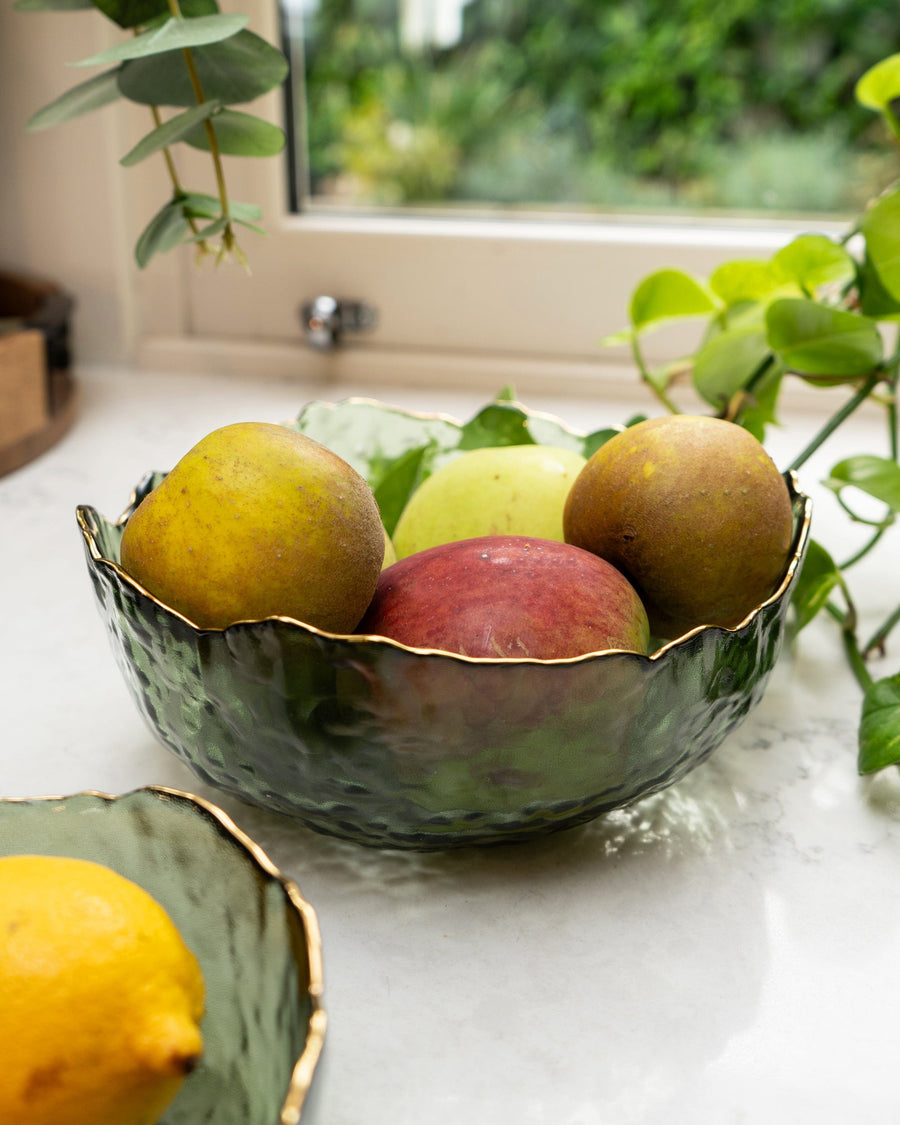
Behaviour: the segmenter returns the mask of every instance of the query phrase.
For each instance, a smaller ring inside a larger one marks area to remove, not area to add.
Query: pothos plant
[[[248,261],[237,240],[236,226],[260,232],[261,208],[229,198],[223,161],[224,156],[265,157],[281,153],[285,143],[284,131],[269,121],[232,107],[252,101],[281,85],[288,74],[288,62],[279,50],[247,28],[248,16],[220,13],[216,0],[17,0],[15,8],[28,12],[83,9],[100,13],[130,35],[110,48],[74,64],[79,67],[103,68],[35,113],[27,125],[32,131],[65,122],[124,98],[145,107],[152,128],[119,162],[128,168],[158,154],[165,161],[172,194],[149,221],[137,241],[135,254],[138,265],[144,267],[155,255],[187,242],[196,244],[199,257],[232,258],[246,265]],[[181,180],[173,148],[179,142],[210,153],[215,193],[190,190]]]
[[[900,511],[900,472],[898,445],[896,324],[900,321],[900,184],[895,183],[872,202],[838,239],[818,233],[803,233],[767,259],[728,261],[702,280],[677,269],[663,269],[644,277],[630,296],[630,327],[606,342],[630,345],[641,379],[666,410],[679,411],[672,397],[676,382],[689,380],[704,408],[747,428],[764,442],[767,428],[776,422],[779,398],[786,379],[795,377],[818,386],[847,387],[847,399],[810,443],[796,454],[788,469],[797,471],[864,401],[878,403],[884,414],[885,440],[882,453],[868,451],[837,462],[824,482],[850,519],[870,529],[863,547],[838,562],[813,538],[794,597],[798,629],[824,611],[836,622],[849,663],[863,693],[858,744],[858,771],[866,775],[900,762],[900,674],[874,679],[869,669],[869,657],[884,653],[889,634],[900,621],[900,604],[869,637],[860,637],[856,599],[851,587],[852,568],[880,542]],[[858,102],[880,114],[892,139],[899,143],[900,54],[874,65],[856,84]],[[674,319],[700,317],[704,322],[697,349],[677,363],[654,369],[645,359],[643,341],[649,332]],[[854,489],[877,501],[875,517],[854,504]]]

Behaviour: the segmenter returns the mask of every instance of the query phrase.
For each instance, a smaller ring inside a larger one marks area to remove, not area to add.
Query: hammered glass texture
[[[223,631],[199,631],[140,591],[116,566],[125,517],[113,525],[88,506],[79,509],[88,566],[116,657],[139,709],[155,734],[204,781],[249,802],[293,816],[318,831],[373,846],[426,849],[514,840],[579,824],[670,785],[706,758],[759,701],[780,650],[791,588],[807,545],[809,502],[794,492],[795,538],[790,581],[738,631],[707,627],[652,659],[631,653],[604,653],[568,662],[475,662],[449,655],[416,653],[385,641],[321,634],[295,622],[276,619],[234,625]],[[416,444],[416,418],[370,403],[354,403],[345,411],[324,407],[309,430],[362,470],[382,466]],[[130,510],[162,477],[153,473],[139,485]],[[429,419],[431,430],[453,424]]]
[[[58,799],[0,800],[0,854],[38,853],[71,856],[103,863],[139,884],[162,904],[201,963],[206,989],[206,1012],[203,1020],[204,1054],[201,1065],[186,1080],[160,1125],[277,1125],[294,1066],[303,1051],[312,1013],[302,923],[291,907],[280,881],[265,872],[220,822],[191,800],[154,790],[139,790],[118,798],[87,794]]]

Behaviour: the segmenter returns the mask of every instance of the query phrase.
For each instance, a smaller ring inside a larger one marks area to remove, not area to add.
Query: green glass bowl
[[[323,1042],[326,1015],[321,1005],[321,947],[315,912],[261,850],[219,809],[198,797],[172,789],[150,786],[118,797],[88,792],[66,797],[0,798],[0,855],[28,853],[74,857],[102,863],[142,886],[166,909],[201,964],[206,990],[206,1011],[203,1019],[204,1055],[200,1066],[189,1075],[160,1125],[295,1125],[300,1122]]]
[[[516,840],[573,826],[671,785],[708,756],[759,700],[780,650],[792,587],[808,545],[810,504],[789,475],[795,530],[791,557],[778,590],[734,629],[704,626],[646,656],[622,652],[594,653],[566,661],[486,660],[412,649],[385,639],[328,634],[284,617],[237,623],[223,630],[200,630],[143,590],[119,565],[119,544],[129,513],[165,474],[146,476],[122,517],[113,524],[87,505],[77,509],[91,579],[117,658],[138,708],[158,737],[204,781],[249,802],[290,815],[321,832],[374,846],[425,849]],[[312,403],[294,424],[343,456],[372,482],[389,531],[425,462],[432,468],[456,449],[531,440],[590,451],[604,435],[577,435],[557,420],[505,401],[492,404],[465,425],[445,417],[416,415],[366,400],[350,399],[335,405]]]

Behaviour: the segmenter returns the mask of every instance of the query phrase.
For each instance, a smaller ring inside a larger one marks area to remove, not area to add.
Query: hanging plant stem
[[[799,454],[794,459],[788,467],[788,471],[796,471],[804,464],[845,421],[857,409],[868,399],[874,389],[884,376],[884,372],[880,369],[871,373],[850,400],[833,415],[823,427]]]

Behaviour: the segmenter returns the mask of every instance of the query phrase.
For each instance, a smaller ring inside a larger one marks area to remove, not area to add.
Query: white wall
[[[115,142],[122,122],[115,106],[39,133],[27,133],[24,126],[31,114],[67,88],[95,73],[66,65],[94,53],[109,42],[104,18],[92,11],[68,13],[27,13],[14,11],[9,0],[0,3],[0,268],[37,274],[58,281],[76,297],[73,338],[76,361],[109,362],[130,358],[134,343],[128,238],[124,231],[126,201],[115,189],[118,178],[128,173],[114,168],[122,147]]]

